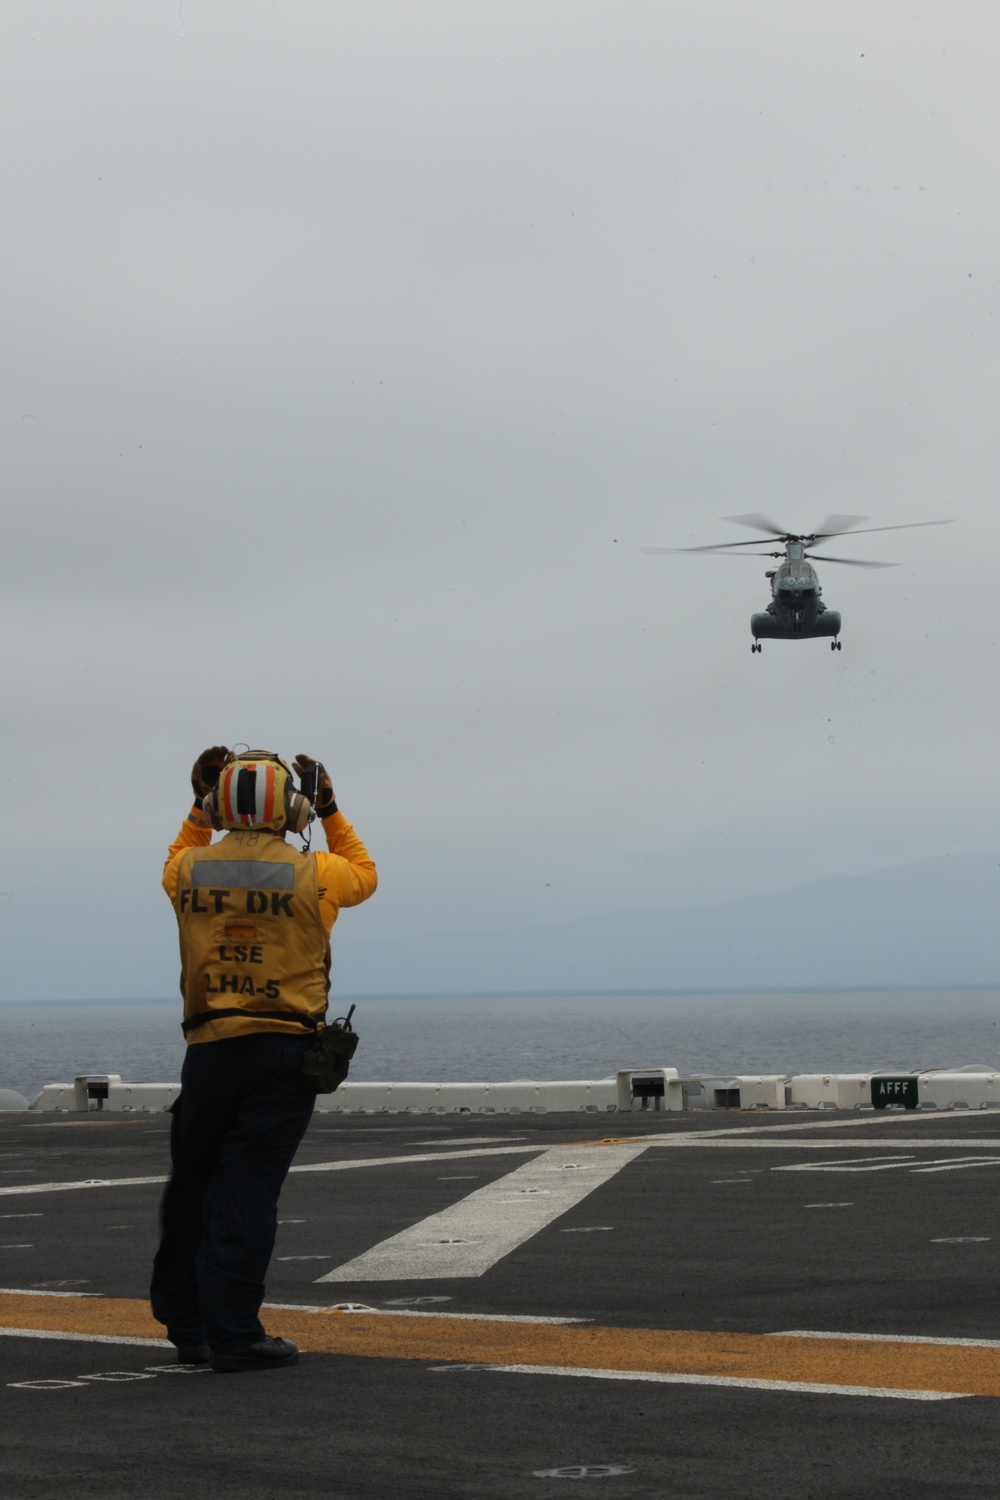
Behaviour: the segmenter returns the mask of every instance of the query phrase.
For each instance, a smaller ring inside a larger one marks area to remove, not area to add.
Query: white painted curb
[[[1000,1107],[1000,1071],[927,1070],[910,1074],[864,1073],[785,1075],[679,1075],[676,1068],[632,1068],[600,1080],[477,1082],[346,1082],[335,1093],[318,1095],[319,1110],[340,1113],[409,1112],[417,1113],[626,1112],[636,1109],[665,1110],[836,1109],[872,1109],[872,1078],[917,1079],[917,1107],[940,1109]],[[47,1083],[29,1107],[35,1112],[83,1112],[97,1108],[112,1113],[168,1111],[180,1093],[179,1082],[149,1083],[123,1081],[118,1074],[79,1075],[72,1083]]]

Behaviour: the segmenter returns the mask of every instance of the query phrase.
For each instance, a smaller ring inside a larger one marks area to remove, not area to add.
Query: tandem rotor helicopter
[[[817,574],[808,559],[816,558],[822,562],[869,568],[892,567],[893,563],[834,557],[806,550],[838,536],[951,524],[950,520],[919,522],[887,527],[861,528],[855,524],[867,517],[854,515],[830,515],[813,534],[794,534],[783,530],[761,513],[725,517],[730,521],[765,533],[783,545],[783,551],[741,554],[782,559],[778,567],[765,573],[771,584],[772,598],[765,611],[751,615],[752,653],[761,652],[761,639],[792,639],[831,637],[830,650],[840,650],[841,615],[824,604]],[[691,552],[739,555],[734,549],[766,545],[762,538],[751,541],[682,548],[642,547],[644,553],[654,554]]]

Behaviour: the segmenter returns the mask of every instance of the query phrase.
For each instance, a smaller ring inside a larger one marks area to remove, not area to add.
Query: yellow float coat
[[[211,844],[211,830],[198,808],[193,808],[170,848],[161,881],[174,906],[179,932],[185,1021],[215,1009],[239,1009],[239,1015],[210,1020],[187,1033],[190,1044],[264,1031],[306,1035],[307,1027],[290,1016],[287,1020],[264,1016],[260,1012],[286,1011],[321,1021],[327,1009],[330,962],[329,935],[341,907],[359,904],[373,894],[378,881],[373,860],[341,812],[334,813],[322,822],[329,850],[302,853],[268,830],[243,829],[227,833],[218,843]]]

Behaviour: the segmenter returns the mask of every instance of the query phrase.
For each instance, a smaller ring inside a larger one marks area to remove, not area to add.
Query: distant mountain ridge
[[[968,853],[932,857],[862,875],[825,876],[786,891],[735,899],[716,907],[604,914],[546,926],[374,941],[334,941],[334,986],[341,993],[468,993],[485,992],[888,987],[1000,983],[1000,855]]]

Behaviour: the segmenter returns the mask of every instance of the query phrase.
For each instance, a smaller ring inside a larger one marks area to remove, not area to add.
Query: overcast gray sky
[[[177,983],[173,918],[157,883],[165,848],[187,808],[189,764],[205,743],[241,741],[320,756],[381,870],[378,897],[342,920],[341,939],[506,926],[725,899],[947,852],[997,849],[998,475],[998,13],[987,3],[627,3],[310,3],[9,0],[3,64],[6,243],[2,422],[8,484],[3,553],[5,839],[0,881],[5,997],[166,995]],[[639,547],[747,539],[720,517],[756,509],[803,530],[833,511],[865,513],[874,527],[953,516],[954,526],[839,541],[833,553],[898,561],[886,572],[820,566],[826,601],[844,616],[842,653],[819,641],[750,648],[749,615],[768,599],[763,559],[643,556]]]

